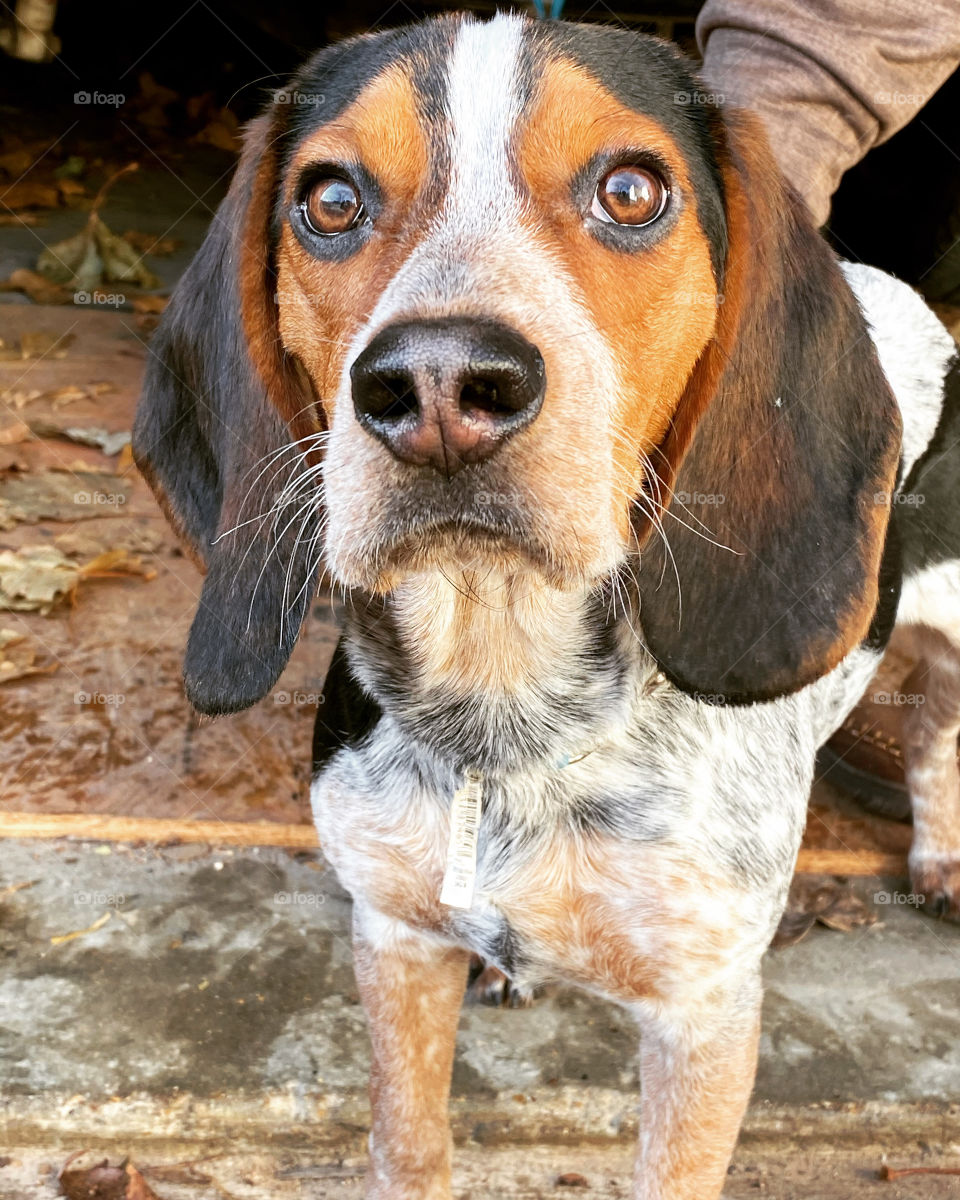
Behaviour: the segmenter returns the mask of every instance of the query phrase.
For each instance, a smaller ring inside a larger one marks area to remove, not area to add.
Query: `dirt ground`
[[[160,1200],[361,1200],[364,1167],[361,1161],[329,1162],[289,1151],[276,1154],[223,1152],[219,1154],[196,1150],[189,1158],[155,1157],[139,1164]],[[456,1200],[560,1200],[564,1197],[602,1197],[606,1200],[628,1200],[632,1150],[623,1146],[607,1148],[589,1147],[457,1148],[453,1194]],[[868,1200],[944,1200],[960,1196],[960,1177],[917,1175],[890,1182],[879,1179],[880,1157],[869,1152],[800,1154],[773,1150],[760,1154],[748,1150],[740,1152],[730,1170],[725,1200],[849,1200],[852,1195]],[[5,1200],[50,1200],[59,1195],[55,1177],[63,1163],[42,1152],[12,1152],[10,1164],[0,1170],[0,1196]],[[82,1162],[91,1164],[104,1156],[88,1154]],[[922,1161],[926,1168],[938,1165],[934,1158]]]
[[[37,545],[58,550],[78,565],[118,548],[138,557],[148,574],[83,580],[70,601],[58,603],[50,612],[10,611],[0,612],[0,627],[27,637],[41,673],[0,681],[0,738],[3,744],[2,805],[6,809],[232,819],[304,820],[314,704],[336,636],[330,604],[320,601],[282,682],[256,709],[228,721],[199,723],[182,697],[179,666],[201,583],[199,572],[184,556],[127,453],[109,453],[74,442],[64,430],[121,434],[130,430],[148,343],[135,315],[19,305],[0,307],[0,550],[18,551]],[[45,334],[48,349],[38,358],[15,357],[24,339]]]

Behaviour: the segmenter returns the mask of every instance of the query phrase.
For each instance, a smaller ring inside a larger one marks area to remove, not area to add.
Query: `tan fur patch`
[[[717,288],[712,274],[709,243],[697,219],[695,201],[681,152],[660,124],[625,107],[584,70],[566,61],[552,63],[543,74],[539,100],[526,122],[518,153],[521,169],[530,191],[533,214],[552,234],[553,248],[577,282],[601,334],[612,349],[624,387],[616,401],[616,428],[622,433],[615,451],[617,478],[614,486],[621,496],[634,494],[640,482],[637,450],[651,451],[662,439],[688,379],[715,327]],[[569,183],[572,174],[602,152],[637,146],[659,154],[671,164],[685,206],[678,222],[666,237],[647,250],[629,255],[606,247],[586,230],[581,214],[570,204]]]
[[[313,256],[302,247],[288,225],[284,227],[278,254],[278,281],[280,330],[285,346],[301,358],[312,378],[329,422],[349,343],[420,236],[421,223],[416,218],[417,201],[426,183],[428,150],[412,83],[403,68],[394,65],[379,75],[335,121],[319,129],[299,147],[286,181],[286,203],[293,203],[292,186],[302,168],[326,162],[360,162],[381,184],[385,205],[376,220],[372,236],[360,250],[345,261],[324,261]]]

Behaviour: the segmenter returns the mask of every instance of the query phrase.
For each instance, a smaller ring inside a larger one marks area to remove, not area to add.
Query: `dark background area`
[[[293,0],[183,0],[156,5],[120,0],[60,0],[55,27],[61,50],[52,63],[27,63],[0,54],[0,148],[50,141],[46,167],[55,169],[73,155],[84,158],[88,194],[125,161],[164,167],[185,179],[199,198],[182,229],[188,249],[225,188],[232,159],[229,137],[217,128],[217,113],[226,108],[227,133],[249,119],[311,51],[341,37],[402,23],[457,6],[488,15],[498,7],[533,10],[530,4],[355,3],[348,5],[303,4]],[[885,267],[919,287],[930,300],[960,306],[960,88],[956,75],[942,88],[915,121],[848,174],[836,198],[829,233],[841,254]],[[622,24],[675,40],[685,50],[695,54],[694,29],[698,0],[683,0],[654,7],[626,4],[613,7],[589,2],[565,4],[564,18]],[[124,181],[116,196],[125,217],[169,209],[172,199],[141,179]],[[37,242],[6,227],[0,235],[19,266]],[[120,106],[76,104],[76,93],[123,94]],[[183,266],[181,254],[159,271],[166,285]],[[159,108],[153,101],[156,87],[176,93]],[[0,24],[11,21],[11,9],[0,5]],[[51,236],[59,235],[62,221],[52,221]]]

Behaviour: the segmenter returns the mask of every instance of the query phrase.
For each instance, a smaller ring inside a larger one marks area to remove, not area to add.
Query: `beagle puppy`
[[[260,700],[280,676],[322,574],[344,595],[346,618],[317,717],[312,804],[324,850],[353,899],[356,972],[373,1044],[369,1198],[444,1200],[451,1195],[447,1103],[457,1021],[472,951],[527,988],[552,979],[582,986],[628,1006],[639,1022],[643,1096],[635,1200],[707,1200],[719,1196],[755,1075],[763,955],[781,915],[804,824],[816,752],[865,689],[896,618],[916,628],[923,661],[905,737],[915,808],[913,886],[937,912],[960,915],[960,790],[954,757],[960,716],[960,513],[955,502],[960,419],[953,342],[915,293],[874,270],[839,264],[777,172],[756,120],[715,103],[673,47],[629,31],[499,16],[486,22],[456,15],[353,39],[317,53],[249,128],[235,180],[156,332],[135,430],[136,460],[206,576],[184,663],[187,695],[201,713],[232,713]]]

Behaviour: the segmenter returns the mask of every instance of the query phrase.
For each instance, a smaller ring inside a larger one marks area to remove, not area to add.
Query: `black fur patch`
[[[345,746],[356,747],[377,725],[382,715],[380,704],[363,690],[351,671],[343,640],[336,647],[324,684],[322,700],[318,706],[313,735],[313,774],[319,773],[338,750]]]
[[[960,557],[960,505],[957,498],[960,485],[960,356],[953,362],[945,380],[944,403],[937,428],[929,446],[913,467],[901,490],[901,502],[895,506],[894,518],[902,543],[904,574],[911,575],[930,565]]]

